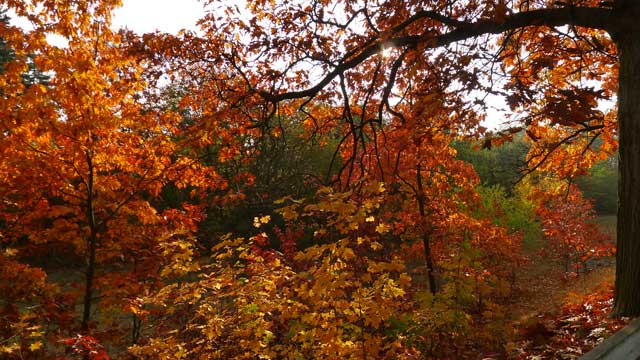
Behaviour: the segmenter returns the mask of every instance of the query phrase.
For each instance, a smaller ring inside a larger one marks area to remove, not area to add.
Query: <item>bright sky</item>
[[[205,14],[203,4],[197,0],[123,0],[123,6],[116,10],[113,19],[113,28],[117,29],[123,26],[140,34],[157,31],[156,30],[175,34],[182,29],[197,30],[196,22]],[[10,11],[8,14],[11,22],[26,29],[33,29],[27,19],[16,17],[14,13]]]
[[[197,30],[196,23],[204,14],[203,5],[199,0],[124,0],[122,7],[116,10],[113,22],[114,28],[126,27],[140,34],[151,32],[158,30],[163,32],[176,33],[182,29]],[[504,119],[504,115],[495,108],[504,108],[506,104],[500,99],[489,99],[489,103],[493,106],[487,110],[487,118],[483,125],[492,128],[496,128]]]
[[[203,4],[197,0],[124,0],[122,7],[116,10],[113,22],[114,28],[126,27],[140,34],[144,33],[153,32],[157,30],[164,32],[175,33],[182,29],[196,30],[196,21],[204,16]]]
[[[197,30],[196,22],[205,14],[202,2],[198,0],[123,0],[123,6],[116,10],[113,19],[113,29],[125,27],[139,34],[157,31],[166,32],[175,34],[182,29]],[[483,125],[494,129],[504,120],[504,116],[494,107],[487,110],[487,118]],[[499,99],[490,99],[489,103],[493,106],[499,108],[504,108],[503,102]],[[48,41],[64,44],[64,39],[53,36]],[[18,24],[28,28],[28,21],[13,18]],[[239,2],[239,0],[226,0],[230,1]]]

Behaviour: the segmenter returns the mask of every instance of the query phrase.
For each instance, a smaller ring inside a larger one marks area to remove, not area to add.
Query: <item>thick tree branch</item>
[[[502,21],[494,20],[485,20],[469,23],[459,21],[427,11],[420,12],[393,29],[392,37],[371,42],[367,42],[359,51],[353,51],[338,64],[333,70],[328,73],[315,85],[306,89],[275,94],[265,91],[259,91],[260,95],[269,102],[279,102],[285,100],[304,98],[314,96],[345,71],[354,68],[379,52],[384,48],[391,48],[411,47],[429,49],[440,47],[463,40],[488,34],[498,34],[515,29],[536,26],[542,26],[551,27],[569,25],[607,30],[611,30],[615,27],[616,19],[612,10],[604,8],[578,7],[565,7],[561,8],[536,10],[518,13],[505,17]],[[429,18],[440,22],[455,29],[443,34],[434,34],[434,29],[428,29],[420,35],[393,36],[411,24],[416,22],[420,18]]]

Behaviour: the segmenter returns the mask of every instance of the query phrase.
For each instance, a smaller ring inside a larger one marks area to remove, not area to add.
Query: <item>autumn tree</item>
[[[0,64],[4,65],[6,63],[11,60],[11,49],[7,48],[5,39],[0,39]],[[6,10],[2,9],[0,9],[0,22],[4,24],[6,24],[9,22],[9,18],[6,14]]]
[[[583,271],[587,271],[587,260],[598,257],[609,256],[612,252],[611,239],[599,229],[598,225],[595,221],[595,213],[592,202],[582,197],[582,193],[576,185],[571,185],[559,193],[548,192],[544,194],[537,194],[540,203],[536,211],[541,220],[542,227],[546,240],[545,252],[552,258],[556,258],[562,262],[566,273]]]
[[[255,218],[254,235],[248,239],[227,237],[212,249],[214,261],[204,267],[198,277],[185,277],[148,298],[139,311],[146,313],[151,322],[149,343],[131,348],[135,355],[156,357],[253,358],[256,354],[278,358],[300,357],[387,358],[402,358],[412,352],[395,339],[395,331],[403,331],[393,322],[412,306],[404,301],[411,281],[399,256],[384,256],[384,247],[375,238],[389,230],[382,222],[371,218],[383,196],[384,188],[380,183],[366,185],[366,204],[354,200],[349,193],[337,193],[327,187],[320,189],[315,202],[308,203],[287,198],[279,202],[289,220],[307,220],[314,224],[316,245],[298,251],[282,253],[269,246],[269,236],[263,229],[272,220],[267,216]],[[173,310],[167,313],[157,306],[163,304]]]
[[[184,148],[179,136],[182,117],[176,111],[154,109],[145,104],[143,90],[147,87],[145,62],[122,40],[131,34],[114,32],[110,27],[111,10],[120,1],[58,2],[36,2],[33,6],[11,1],[7,4],[19,15],[30,20],[35,29],[29,31],[4,23],[0,29],[0,35],[12,51],[11,59],[4,64],[0,79],[1,144],[0,149],[0,192],[3,248],[14,249],[23,260],[51,253],[56,248],[63,248],[70,264],[77,255],[82,261],[83,283],[80,287],[82,310],[79,329],[85,334],[103,330],[107,333],[131,332],[131,341],[137,341],[140,321],[126,309],[138,295],[159,285],[158,280],[166,260],[194,251],[193,236],[203,215],[198,206],[186,203],[163,209],[154,208],[153,201],[169,183],[181,189],[189,186],[194,197],[199,188],[219,183],[217,173],[200,164],[198,155]],[[96,327],[96,299],[103,311],[134,317],[129,327],[118,317],[101,317],[102,327]],[[51,77],[47,83],[26,83],[23,74],[33,67]],[[46,41],[47,34],[59,34],[66,43],[60,47]]]
[[[473,165],[475,171],[477,172],[482,184],[488,186],[498,186],[502,188],[510,195],[517,193],[516,186],[522,178],[525,165],[526,156],[531,146],[526,141],[524,132],[515,135],[512,140],[501,145],[490,149],[483,147],[484,141],[475,141],[471,140],[454,142],[453,146],[458,152],[458,158],[466,161]]]
[[[591,140],[601,136],[608,150],[620,146],[620,171],[616,301],[615,314],[636,315],[640,313],[640,267],[636,262],[640,248],[637,233],[640,222],[633,204],[637,201],[638,161],[635,152],[639,112],[634,101],[639,76],[637,54],[640,47],[637,40],[639,4],[631,0],[604,2],[581,0],[565,2],[541,1],[388,1],[374,3],[345,1],[269,2],[249,1],[245,10],[209,2],[212,11],[200,22],[207,35],[194,41],[193,59],[199,58],[207,76],[224,67],[226,74],[235,74],[224,81],[218,76],[209,77],[234,90],[234,98],[242,94],[251,111],[246,119],[257,126],[268,126],[268,116],[284,109],[298,109],[321,127],[328,121],[352,129],[342,147],[364,147],[363,140],[383,135],[370,127],[394,119],[409,123],[434,107],[433,98],[442,97],[450,110],[440,128],[444,131],[476,129],[488,101],[477,92],[503,96],[515,115],[512,119],[514,126],[525,126],[531,139],[538,141],[549,135],[546,150],[530,163],[531,169],[551,158],[550,154],[564,144],[586,139],[584,154],[597,153]],[[618,110],[605,113],[597,109],[599,101],[617,97]],[[318,105],[329,102],[343,109],[330,115]]]
[[[262,131],[259,137],[247,137],[247,142],[254,142],[243,155],[225,162],[215,162],[217,170],[224,178],[232,180],[246,174],[251,174],[250,182],[235,182],[232,186],[238,186],[246,196],[242,200],[227,204],[223,204],[218,201],[212,201],[210,206],[211,214],[202,226],[214,225],[218,233],[234,232],[239,235],[248,235],[252,229],[252,220],[254,216],[269,214],[277,207],[273,202],[281,197],[306,198],[313,195],[318,188],[325,184],[336,141],[324,136],[315,136],[307,132],[304,125],[294,117],[283,116],[275,120],[277,124],[274,129]],[[215,236],[216,232],[208,232],[204,237]],[[211,154],[216,154],[216,146],[209,150]],[[335,163],[333,168],[338,167],[339,159]],[[219,193],[212,196],[219,198]]]
[[[200,22],[202,33],[136,35],[110,30],[110,15],[119,0],[9,2],[7,6],[33,23],[32,32],[1,23],[0,36],[12,51],[0,74],[1,152],[2,278],[12,279],[22,272],[40,281],[11,296],[21,302],[52,299],[39,271],[16,266],[12,257],[64,244],[84,260],[82,335],[68,341],[81,350],[98,347],[90,333],[96,294],[101,294],[100,307],[123,308],[132,318],[132,342],[145,332],[150,342],[132,350],[140,355],[172,357],[250,357],[259,352],[269,356],[416,357],[411,337],[420,334],[470,334],[472,317],[493,327],[492,344],[506,332],[489,318],[504,318],[498,302],[510,294],[503,281],[519,262],[520,237],[478,214],[477,177],[471,167],[458,159],[452,141],[484,133],[480,124],[490,103],[481,93],[504,97],[513,114],[513,127],[484,140],[485,147],[498,145],[523,130],[534,144],[526,160],[531,169],[573,179],[593,163],[612,154],[620,140],[620,207],[616,314],[639,315],[640,266],[632,263],[640,249],[634,234],[640,222],[634,212],[637,165],[635,90],[640,77],[636,17],[640,15],[640,6],[630,0],[602,3],[591,1],[364,1],[247,1],[247,9],[206,0],[209,10]],[[278,150],[267,141],[283,139],[283,120],[336,147],[314,199],[282,198],[282,229],[271,228],[269,215],[255,217],[253,237],[223,237],[210,260],[198,258],[193,237],[206,200],[225,207],[243,201],[260,172],[279,175],[261,152]],[[412,292],[402,256],[420,247],[430,293]],[[161,103],[158,80],[166,75],[185,89],[173,107]],[[52,77],[48,83],[24,83],[31,64]],[[619,112],[597,110],[600,101],[614,98],[617,86]],[[169,188],[180,189],[189,203],[162,201]],[[7,352],[37,345],[20,332]],[[52,46],[45,37],[53,32],[68,41],[65,46]],[[422,353],[430,356],[440,344],[423,339]],[[414,309],[416,317],[409,325],[401,319]],[[20,309],[12,308],[7,316],[20,319]],[[227,167],[233,180],[218,174]],[[419,246],[402,252],[402,245]]]

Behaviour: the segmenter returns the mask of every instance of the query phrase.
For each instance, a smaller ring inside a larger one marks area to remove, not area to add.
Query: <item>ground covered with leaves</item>
[[[615,271],[614,267],[610,265],[595,270],[563,286],[555,287],[555,291],[541,289],[539,285],[550,286],[549,282],[558,282],[552,276],[533,284],[540,293],[531,298],[531,302],[523,304],[523,311],[530,310],[534,306],[539,306],[538,311],[524,315],[518,322],[518,339],[509,350],[514,359],[575,359],[588,352],[614,333],[622,328],[629,322],[629,318],[610,318],[613,307],[613,286],[611,282]],[[560,305],[560,300],[565,303]]]

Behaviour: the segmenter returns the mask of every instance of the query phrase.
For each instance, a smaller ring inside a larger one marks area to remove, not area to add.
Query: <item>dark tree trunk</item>
[[[640,20],[640,1],[619,1],[617,10],[620,15],[620,25],[617,32],[612,35],[617,44],[619,60],[618,120],[619,132],[619,180],[617,238],[615,302],[614,315],[621,316],[640,316]]]
[[[426,261],[429,286],[430,291],[434,296],[438,290],[437,282],[435,275],[435,267],[432,254],[431,255],[430,243],[430,239],[428,234],[423,234],[423,244],[425,249],[425,253]]]
[[[438,290],[435,274],[435,266],[430,246],[430,233],[428,221],[425,210],[425,198],[421,170],[421,165],[417,165],[417,179],[418,192],[416,196],[422,221],[423,229],[422,239],[424,248],[428,279],[430,292],[435,295]]]
[[[91,317],[91,310],[93,291],[93,284],[95,269],[97,238],[97,226],[95,218],[94,203],[94,171],[91,153],[87,152],[86,157],[88,166],[87,187],[87,215],[90,232],[87,242],[87,253],[85,277],[85,287],[83,316],[81,325],[83,332],[88,333],[89,329],[89,324]]]

